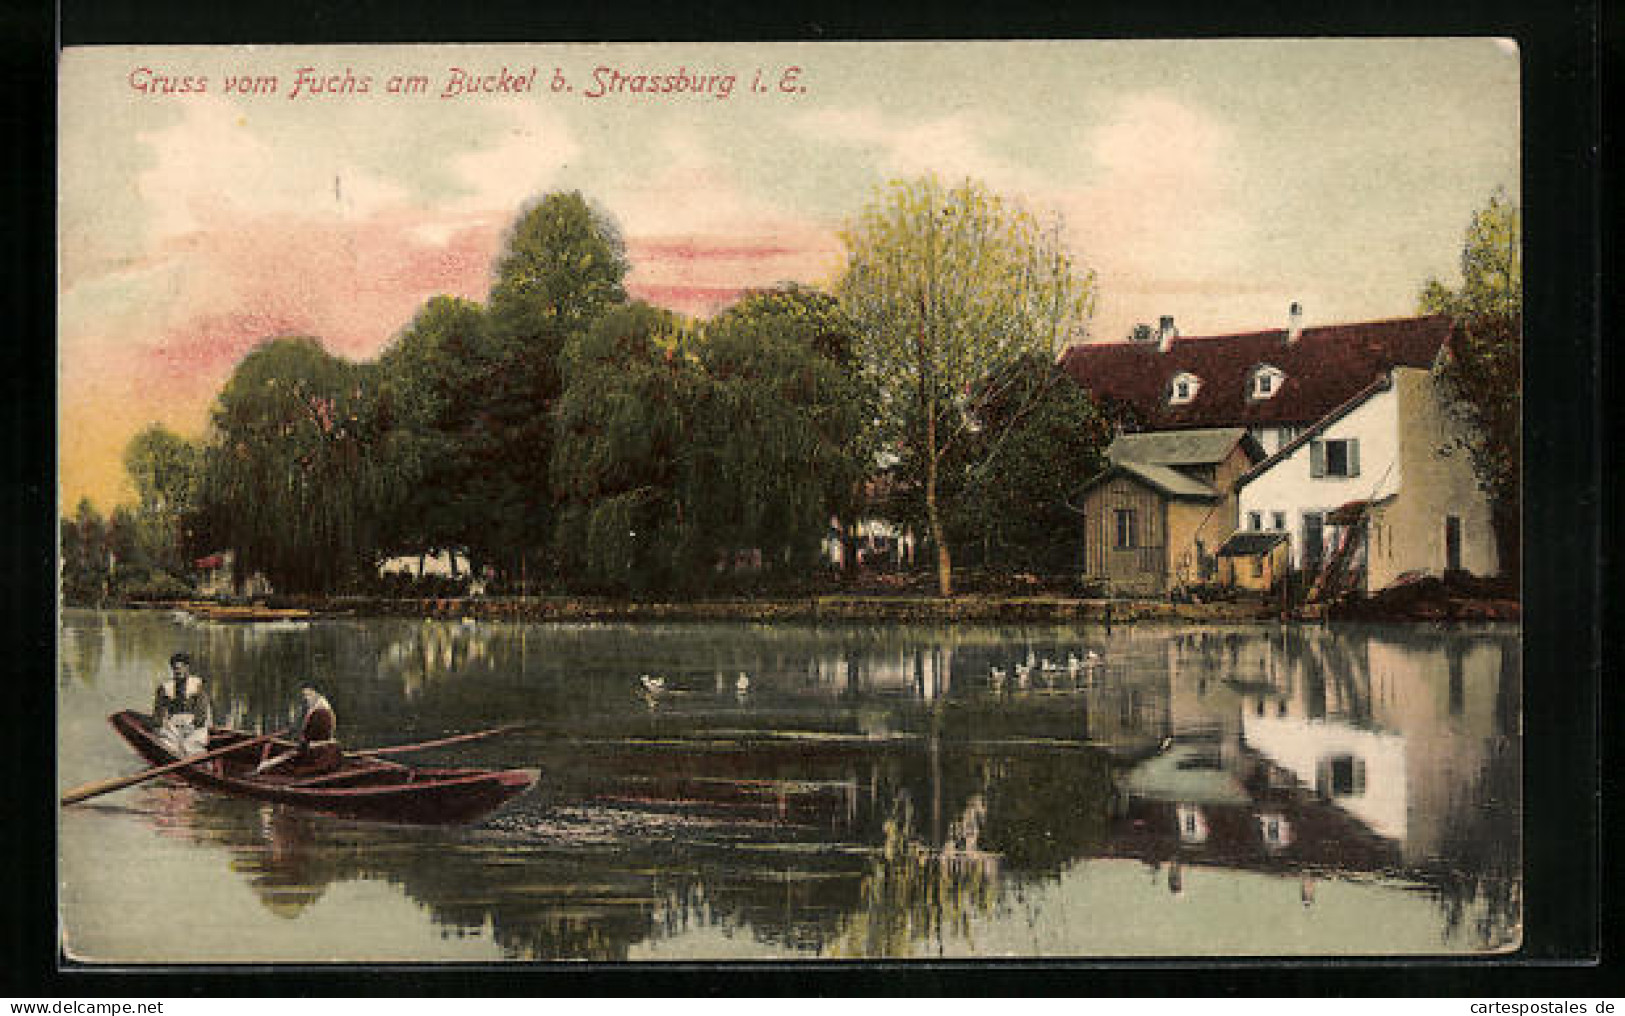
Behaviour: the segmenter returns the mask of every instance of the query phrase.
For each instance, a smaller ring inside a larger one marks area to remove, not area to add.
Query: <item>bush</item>
[[[194,587],[189,583],[160,570],[154,570],[146,573],[138,573],[119,583],[117,593],[120,598],[133,602],[185,599],[194,595]]]

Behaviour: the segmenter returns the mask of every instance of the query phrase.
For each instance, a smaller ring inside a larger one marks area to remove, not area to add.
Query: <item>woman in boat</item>
[[[171,679],[160,684],[155,694],[152,715],[158,738],[165,747],[178,758],[202,753],[207,749],[212,718],[212,707],[201,677],[191,673],[191,658],[185,653],[178,652],[170,658]]]
[[[336,738],[336,714],[326,697],[310,686],[303,686],[295,703],[292,729],[298,739],[298,746],[293,750],[262,761],[255,773],[273,772],[279,775],[316,775],[332,771],[342,763],[343,752]]]

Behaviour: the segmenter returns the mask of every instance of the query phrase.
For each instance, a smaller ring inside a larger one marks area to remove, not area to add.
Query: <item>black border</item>
[[[1620,519],[1598,398],[1609,381],[1599,340],[1602,189],[1595,147],[1601,141],[1601,46],[1617,51],[1618,29],[1593,2],[1564,6],[1505,0],[1419,4],[1378,0],[1318,5],[1232,0],[1219,12],[1192,0],[1064,11],[1060,3],[1003,2],[971,9],[933,5],[821,4],[816,13],[743,3],[546,5],[514,0],[469,3],[295,0],[250,4],[172,0],[61,0],[61,44],[785,40],[926,38],[1403,36],[1498,35],[1520,42],[1524,77],[1524,204],[1527,240],[1525,749],[1526,945],[1516,957],[1458,962],[1095,963],[1029,962],[870,964],[423,967],[227,969],[93,973],[56,969],[54,760],[55,600],[54,127],[56,19],[45,5],[0,0],[8,208],[5,277],[18,360],[4,375],[8,454],[7,615],[11,630],[4,761],[12,799],[0,889],[7,910],[0,952],[0,994],[29,997],[308,995],[824,994],[920,995],[1143,994],[1548,996],[1588,1000],[1581,993],[1602,991],[1599,850],[1599,722],[1621,713],[1610,681],[1607,711],[1598,711],[1604,637],[1617,650],[1617,632],[1604,632],[1604,565],[1616,560],[1599,522]]]

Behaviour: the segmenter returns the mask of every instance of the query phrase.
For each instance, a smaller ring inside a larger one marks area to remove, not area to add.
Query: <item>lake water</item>
[[[334,703],[348,747],[400,744],[522,720],[536,724],[525,732],[412,755],[423,763],[540,767],[539,786],[474,826],[419,828],[353,822],[152,782],[61,811],[60,906],[66,954],[83,962],[626,960],[1459,954],[1516,949],[1521,926],[1519,629],[1507,626],[946,627],[711,624],[505,624],[374,620],[231,626],[193,623],[163,612],[68,611],[63,616],[59,673],[59,779],[62,789],[141,768],[105,719],[120,708],[148,708],[171,652],[188,650],[209,682],[218,716],[246,729],[280,728],[298,685],[313,681]],[[644,690],[643,674],[664,680],[658,695]]]

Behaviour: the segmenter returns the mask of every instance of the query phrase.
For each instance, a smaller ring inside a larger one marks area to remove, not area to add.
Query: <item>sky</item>
[[[930,42],[662,45],[73,48],[61,55],[59,100],[59,481],[65,511],[87,496],[104,509],[134,498],[120,461],[127,441],[154,421],[191,439],[205,436],[211,402],[239,360],[267,337],[308,334],[352,360],[376,357],[435,294],[485,300],[506,232],[528,203],[553,190],[579,190],[615,221],[627,243],[631,295],[698,317],[716,313],[744,291],[789,281],[828,286],[844,261],[838,231],[891,181],[933,173],[950,183],[971,176],[1054,226],[1079,265],[1095,272],[1099,301],[1082,341],[1110,341],[1168,314],[1186,335],[1282,327],[1294,301],[1309,325],[1411,315],[1427,278],[1453,281],[1470,216],[1499,188],[1518,201],[1518,55],[1513,43],[1489,39]]]

